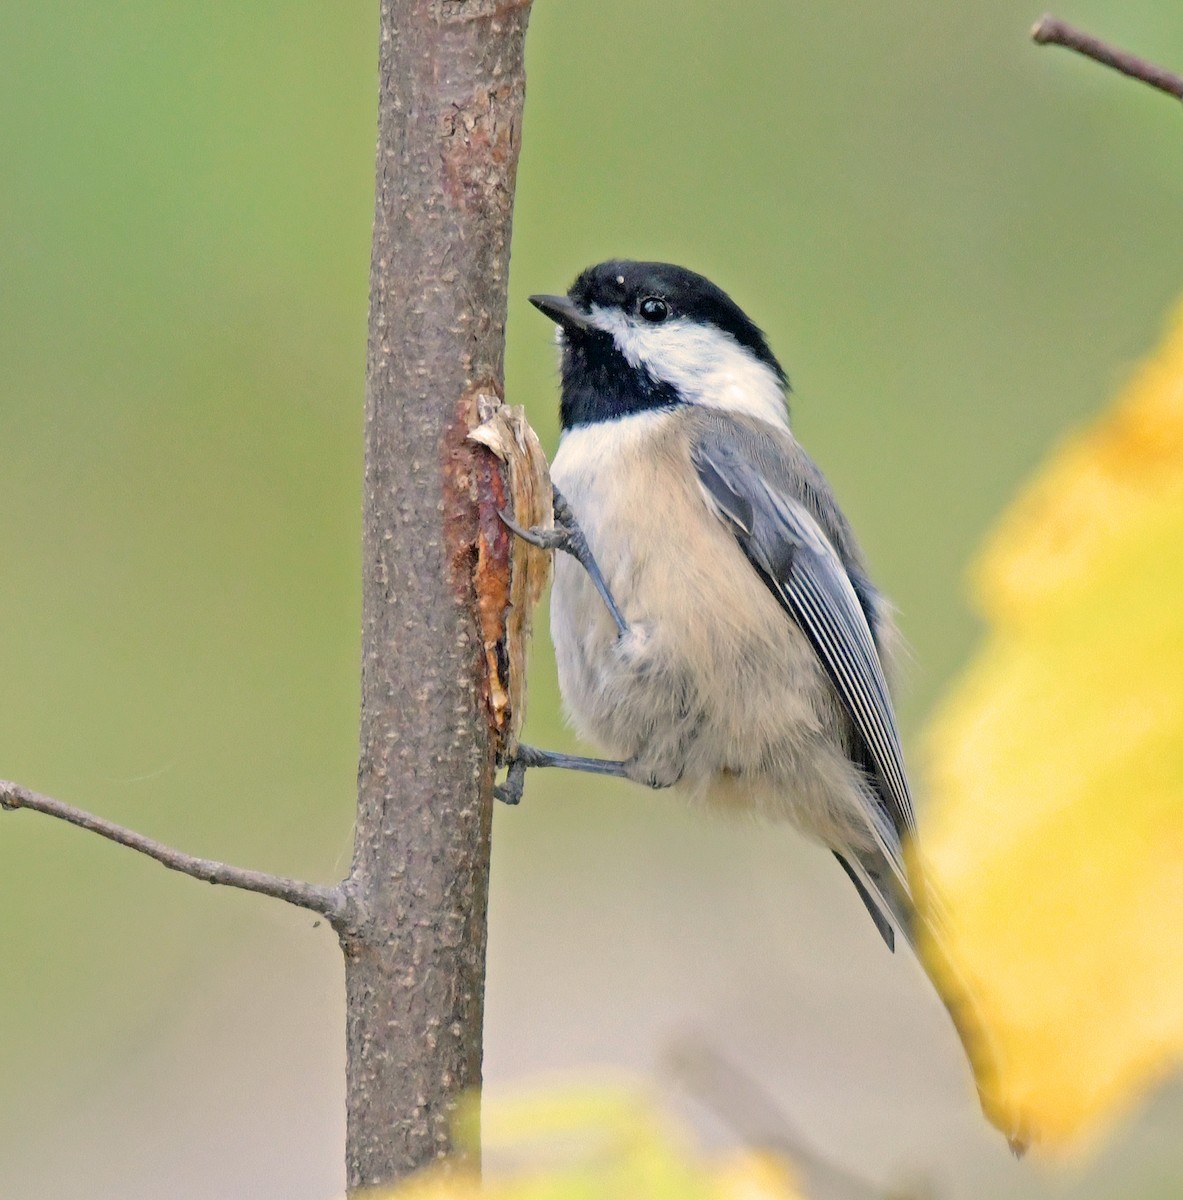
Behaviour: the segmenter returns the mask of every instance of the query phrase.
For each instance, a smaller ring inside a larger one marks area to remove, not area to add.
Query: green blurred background
[[[376,13],[368,4],[41,1],[0,5],[0,771],[195,852],[327,881],[348,864],[356,741],[361,415],[372,172]],[[1012,0],[709,3],[703,0],[537,0],[528,47],[529,90],[514,239],[507,387],[554,448],[555,373],[551,333],[524,296],[563,288],[583,265],[613,255],[677,260],[716,279],[766,328],[795,385],[795,428],[835,482],[915,652],[902,714],[910,735],[975,641],[962,572],[984,530],[1052,443],[1097,410],[1156,334],[1182,284],[1183,118],[1166,99],[1026,38],[1037,8]],[[686,1035],[726,1054],[772,1091],[813,1146],[874,1180],[929,1180],[939,1197],[1176,1197],[1183,1182],[1183,1089],[1168,1087],[1093,1160],[1065,1175],[1014,1164],[975,1112],[954,1039],[917,969],[886,955],[837,869],[787,832],[721,824],[626,787],[543,775],[495,824],[486,1068],[494,1089],[554,1069],[615,1065],[661,1080],[664,1049]],[[206,888],[38,816],[0,816],[0,1196],[325,1198],[340,1189],[343,1106],[340,966],[331,932],[274,903]],[[1068,0],[1059,14],[1170,64],[1183,67],[1183,13],[1176,0]],[[546,637],[539,638],[529,735],[542,744],[564,743]],[[722,1128],[699,1108],[689,1113],[709,1142]]]

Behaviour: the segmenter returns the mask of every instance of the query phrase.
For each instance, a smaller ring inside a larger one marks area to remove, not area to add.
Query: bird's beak
[[[568,296],[537,294],[529,297],[530,302],[541,312],[566,331],[585,331],[590,327],[589,316],[580,310]]]

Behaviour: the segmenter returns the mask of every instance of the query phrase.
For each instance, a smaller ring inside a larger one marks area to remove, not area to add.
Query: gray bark
[[[350,1190],[391,1181],[449,1151],[449,1116],[460,1093],[480,1085],[493,754],[482,696],[484,655],[474,616],[473,566],[477,521],[472,482],[473,451],[463,440],[476,419],[476,395],[501,390],[511,220],[524,94],[523,47],[530,0],[382,0],[378,139],[366,396],[361,729],[355,857],[347,887],[362,918],[344,933],[347,1000],[347,1173]]]

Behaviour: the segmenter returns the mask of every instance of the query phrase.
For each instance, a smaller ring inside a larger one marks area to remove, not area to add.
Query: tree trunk
[[[382,0],[376,198],[371,271],[365,439],[361,730],[355,856],[347,886],[361,919],[344,936],[347,1000],[347,1172],[350,1191],[394,1180],[448,1152],[450,1114],[460,1093],[480,1085],[493,754],[482,699],[483,651],[474,616],[473,566],[477,519],[472,493],[473,452],[466,443],[480,392],[501,394],[511,220],[524,95],[523,47],[530,0]]]

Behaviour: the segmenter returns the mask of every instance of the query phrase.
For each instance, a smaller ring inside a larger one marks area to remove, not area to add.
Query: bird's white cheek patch
[[[677,318],[656,325],[632,318],[619,309],[593,306],[591,313],[592,323],[612,336],[618,348],[631,366],[645,368],[655,379],[675,387],[685,401],[730,412],[746,414],[787,428],[788,424],[784,389],[775,372],[729,335],[720,330]]]

